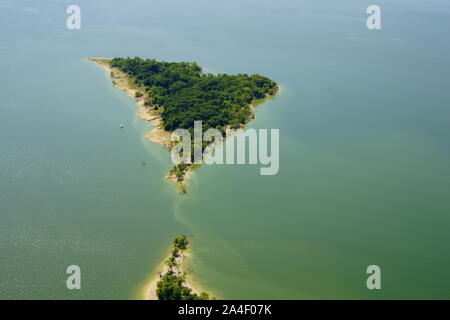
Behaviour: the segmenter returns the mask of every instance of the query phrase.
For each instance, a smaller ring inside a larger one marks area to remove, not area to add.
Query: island
[[[90,61],[94,61],[108,70],[115,86],[126,91],[129,96],[134,98],[140,107],[138,114],[142,119],[152,122],[154,129],[147,134],[147,138],[164,146],[170,151],[173,146],[171,139],[171,133],[177,129],[187,129],[193,136],[194,121],[202,120],[202,131],[212,128],[219,129],[223,134],[228,128],[235,129],[243,128],[248,122],[254,118],[256,103],[275,95],[279,90],[277,83],[266,77],[256,74],[252,75],[242,74],[233,75],[204,73],[199,65],[195,62],[162,62],[151,59],[136,58],[89,58]],[[195,164],[181,163],[173,166],[166,178],[175,182],[179,187],[182,193],[186,193],[187,180],[192,169],[199,166]]]
[[[150,283],[146,288],[145,299],[154,300],[209,300],[210,298],[209,294],[203,291],[198,290],[186,281],[186,273],[183,268],[183,263],[185,259],[185,253],[190,243],[185,235],[176,237],[173,241],[169,257],[165,260],[163,268],[158,274],[157,277],[153,278]]]

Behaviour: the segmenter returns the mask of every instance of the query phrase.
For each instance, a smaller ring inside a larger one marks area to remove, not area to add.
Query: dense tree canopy
[[[159,281],[157,283],[157,287],[156,292],[159,300],[207,300],[211,297],[206,292],[202,292],[198,295],[190,288],[186,285],[185,274],[180,275],[181,271],[181,262],[177,258],[183,255],[183,251],[187,249],[189,242],[186,236],[182,235],[175,238],[173,242],[172,254],[171,254],[166,262],[170,269],[167,273],[163,274]]]
[[[221,130],[228,125],[234,126],[246,123],[249,119],[251,113],[249,105],[253,100],[263,98],[267,95],[274,95],[277,90],[277,84],[273,81],[260,75],[250,75],[244,74],[232,75],[220,74],[216,75],[210,74],[203,74],[200,66],[196,63],[179,62],[177,63],[161,62],[151,59],[144,60],[138,57],[134,58],[113,58],[110,66],[118,68],[135,79],[137,83],[144,86],[149,97],[147,103],[154,106],[163,108],[162,117],[165,130],[172,131],[179,128],[192,129],[195,121],[203,120],[203,130],[213,127]]]
[[[196,294],[192,292],[192,290],[182,285],[184,281],[182,277],[177,276],[173,274],[167,274],[157,283],[157,295],[160,300],[196,300],[198,299]]]
[[[174,248],[176,248],[180,250],[186,250],[189,243],[186,236],[182,235],[183,236],[179,236],[174,239],[173,244]]]

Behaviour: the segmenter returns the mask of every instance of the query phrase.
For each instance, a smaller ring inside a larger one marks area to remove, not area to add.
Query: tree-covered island
[[[182,264],[184,260],[184,252],[188,247],[189,243],[186,236],[179,236],[174,239],[171,254],[166,261],[167,268],[160,274],[160,278],[156,286],[156,294],[159,300],[206,300],[210,299],[209,294],[202,292],[198,294],[192,288],[186,281],[186,275],[182,269]]]
[[[278,84],[268,78],[257,74],[252,75],[242,74],[235,75],[203,73],[201,68],[196,62],[160,62],[153,59],[136,58],[115,58],[111,59],[95,58],[89,59],[102,65],[108,69],[115,85],[129,93],[141,106],[140,116],[146,120],[153,121],[157,128],[148,134],[148,138],[164,145],[170,149],[174,145],[170,140],[170,133],[177,129],[188,129],[193,136],[194,121],[202,121],[204,131],[214,127],[224,133],[227,128],[236,129],[241,128],[254,117],[253,105],[256,101],[276,94],[278,90]],[[185,191],[186,174],[196,165],[183,163],[174,166],[168,176],[179,184],[183,192]]]

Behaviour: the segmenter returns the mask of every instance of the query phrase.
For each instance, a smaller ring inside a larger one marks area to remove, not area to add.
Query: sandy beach
[[[88,58],[89,61],[95,62],[107,70],[113,81],[114,86],[126,92],[131,98],[135,99],[136,103],[140,108],[136,114],[142,119],[151,122],[154,127],[147,135],[147,138],[152,141],[160,144],[166,147],[170,147],[170,142],[171,132],[163,130],[162,125],[161,112],[152,109],[151,106],[145,106],[145,100],[149,97],[144,94],[140,97],[136,97],[136,92],[139,91],[145,94],[145,88],[134,83],[127,74],[116,68],[112,68],[109,64],[110,58]]]
[[[112,68],[109,63],[113,59],[107,58],[88,58],[88,60],[96,63],[102,67],[107,71],[111,78],[115,87],[126,92],[128,96],[134,99],[139,107],[137,112],[137,116],[142,119],[151,123],[154,128],[146,134],[146,138],[151,141],[157,143],[170,150],[171,146],[171,136],[172,132],[164,130],[160,110],[156,110],[151,106],[145,106],[145,100],[149,97],[145,93],[145,88],[136,84],[127,74],[116,68]],[[175,175],[167,174],[165,178],[176,183],[182,193],[186,193],[189,177],[191,177],[190,172],[192,168],[188,168],[182,182],[179,182]],[[136,97],[136,93],[137,91],[144,93],[141,97]]]
[[[174,247],[170,247],[169,253],[168,253],[166,258],[157,268],[155,274],[144,287],[141,294],[141,298],[145,300],[158,300],[158,297],[156,293],[157,285],[158,281],[166,274],[171,270],[169,266],[165,263],[171,255],[170,251]],[[185,259],[189,254],[188,249],[187,251],[182,252],[178,258],[176,258],[176,267],[172,268],[172,271],[177,275],[181,275],[185,273],[183,265],[185,261]],[[186,280],[183,285],[186,287],[191,289],[195,294],[199,295],[203,291],[193,285],[193,284]]]

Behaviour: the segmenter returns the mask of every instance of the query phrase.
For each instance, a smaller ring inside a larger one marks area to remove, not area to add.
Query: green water
[[[220,298],[272,298],[276,299],[341,298],[450,298],[450,139],[450,97],[448,76],[450,69],[450,6],[445,0],[419,1],[376,1],[382,9],[383,30],[370,32],[365,26],[365,10],[373,1],[350,0],[266,1],[165,1],[76,1],[82,11],[82,30],[65,30],[67,1],[48,0],[43,3],[3,0],[0,7],[0,298],[134,299],[163,257],[173,236],[183,233],[190,235],[194,246],[188,264],[194,281]],[[89,57],[138,56],[170,61],[196,61],[213,73],[260,73],[282,84],[282,95],[259,106],[253,128],[280,128],[280,172],[274,176],[259,176],[259,166],[205,166],[195,171],[186,196],[181,196],[164,177],[171,165],[169,154],[158,145],[144,140],[150,125],[137,118],[135,102],[113,86],[104,70],[83,59]],[[68,291],[65,286],[67,265],[78,264],[82,271],[82,291]],[[369,291],[366,287],[366,268],[373,263],[382,269],[382,291]]]

